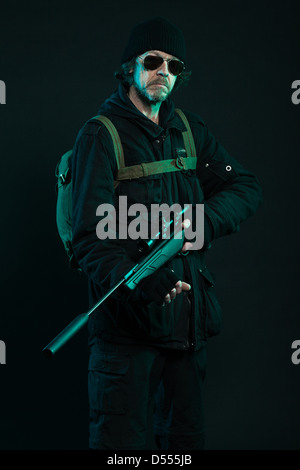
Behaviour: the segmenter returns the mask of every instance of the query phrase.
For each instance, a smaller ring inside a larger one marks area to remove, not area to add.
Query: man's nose
[[[162,75],[167,77],[169,74],[168,68],[168,64],[165,60],[162,65],[161,65],[157,71],[157,74]]]

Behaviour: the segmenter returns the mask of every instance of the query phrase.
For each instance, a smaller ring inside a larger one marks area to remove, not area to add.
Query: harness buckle
[[[175,163],[177,167],[177,168],[182,169],[184,169],[184,164],[183,157],[179,156],[178,156]]]

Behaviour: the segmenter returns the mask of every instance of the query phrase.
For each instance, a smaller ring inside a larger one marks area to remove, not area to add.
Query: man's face
[[[162,57],[164,59],[171,59],[176,57],[156,50],[154,51],[148,51],[137,58],[135,68],[133,72],[133,86],[136,90],[140,98],[146,102],[151,104],[155,104],[164,101],[172,91],[177,77],[171,74],[168,69],[168,64],[165,60],[163,64],[154,70],[146,70],[143,64],[143,59],[149,55],[154,55]]]

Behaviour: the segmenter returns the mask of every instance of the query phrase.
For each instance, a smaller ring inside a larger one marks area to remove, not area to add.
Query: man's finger
[[[189,242],[185,242],[182,249],[182,252],[189,251],[189,249],[191,249],[193,245]],[[187,229],[191,224],[190,219],[185,219],[181,224],[183,229]]]
[[[178,281],[176,284],[176,294],[180,294],[183,291],[187,291],[191,290],[191,285],[183,281]]]
[[[185,242],[182,249],[182,252],[188,251],[192,248],[193,244],[190,242]]]
[[[172,301],[176,296],[176,292],[177,294],[176,288],[173,288],[170,293],[170,297]]]
[[[191,285],[183,281],[182,282],[182,291],[190,291],[191,289]]]
[[[190,219],[185,219],[182,223],[182,228],[187,229],[191,224]]]
[[[178,281],[175,286],[176,286],[176,294],[180,294],[182,290],[182,281]]]

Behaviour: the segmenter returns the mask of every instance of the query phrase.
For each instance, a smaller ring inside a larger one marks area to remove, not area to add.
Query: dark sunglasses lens
[[[144,61],[144,65],[145,69],[150,70],[155,70],[160,67],[163,63],[164,61],[162,57],[149,55],[145,57]],[[181,61],[174,59],[173,59],[168,62],[168,68],[170,72],[171,73],[175,76],[180,75],[184,69],[184,65]]]
[[[179,61],[174,59],[175,60],[172,60],[168,63],[169,67],[169,71],[175,76],[177,76],[181,74],[184,68],[184,67],[183,63]]]
[[[144,67],[149,70],[154,70],[161,66],[163,62],[163,60],[161,57],[157,56],[153,56],[149,55],[150,56],[145,57],[144,62]]]

